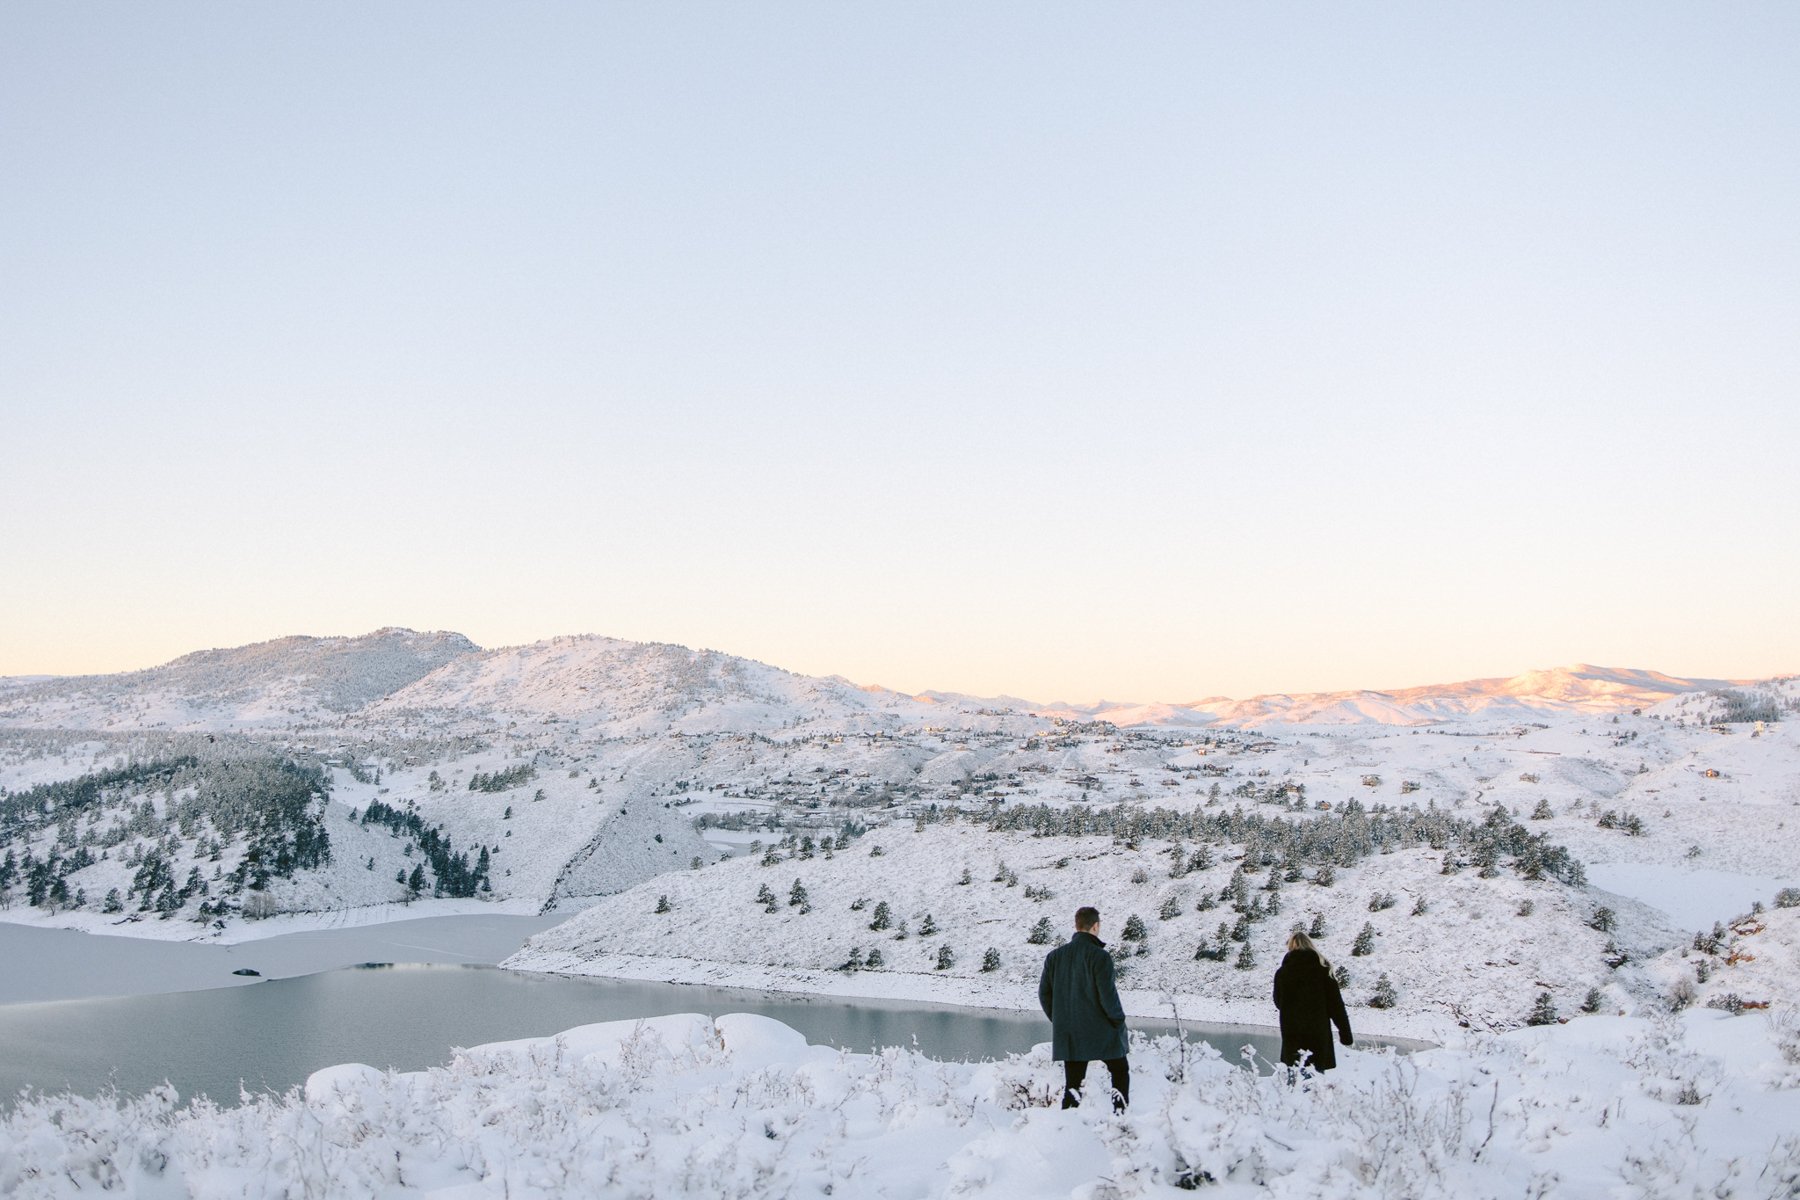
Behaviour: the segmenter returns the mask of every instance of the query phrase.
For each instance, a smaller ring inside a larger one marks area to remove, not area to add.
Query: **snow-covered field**
[[[0,1194],[30,1199],[106,1191],[127,1196],[748,1197],[1172,1197],[1192,1190],[1243,1197],[1791,1197],[1800,1194],[1800,1024],[1788,1010],[1735,1017],[1707,1011],[1657,1019],[1599,1018],[1498,1036],[1477,1035],[1415,1056],[1350,1052],[1337,1072],[1299,1087],[1170,1039],[1133,1045],[1133,1106],[1118,1118],[1099,1095],[1072,1112],[1053,1106],[1059,1070],[1045,1051],[977,1065],[932,1062],[900,1048],[869,1056],[816,1047],[768,1018],[679,1016],[581,1027],[552,1038],[473,1048],[442,1069],[393,1075],[350,1064],[317,1073],[302,1091],[224,1111],[203,1103],[183,1111],[167,1093],[128,1100],[32,1100],[0,1122]]]

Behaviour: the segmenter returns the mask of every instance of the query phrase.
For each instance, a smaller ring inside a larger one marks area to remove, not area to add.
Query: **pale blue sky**
[[[0,572],[0,674],[137,668],[204,646],[395,625],[457,629],[490,646],[579,631],[703,645],[865,682],[1083,700],[1415,684],[1584,660],[1704,675],[1800,671],[1800,9],[1792,5],[399,4],[119,5],[13,2],[0,9]]]

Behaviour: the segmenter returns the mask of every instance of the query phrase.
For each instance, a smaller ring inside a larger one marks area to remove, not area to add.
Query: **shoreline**
[[[153,943],[234,946],[304,933],[361,928],[435,918],[468,916],[553,917],[552,925],[575,915],[580,909],[540,915],[541,904],[528,900],[423,899],[409,903],[398,902],[338,909],[283,913],[256,920],[235,917],[219,930],[211,924],[177,919],[163,920],[149,914],[106,914],[70,909],[51,915],[34,908],[0,909],[0,924],[32,929],[61,930]]]
[[[613,954],[582,959],[570,954],[535,951],[527,962],[514,955],[498,964],[503,970],[571,977],[603,978],[765,991],[806,998],[903,1002],[1032,1014],[1039,1013],[1035,987],[1014,981],[944,977],[886,971],[839,972],[691,959]],[[1278,1034],[1272,1005],[1123,989],[1119,996],[1129,1018],[1238,1029],[1263,1035]],[[1359,1041],[1364,1035],[1418,1050],[1444,1045],[1469,1032],[1447,1017],[1431,1014],[1384,1014],[1378,1027],[1359,1026],[1373,1011],[1353,1008],[1351,1020]]]

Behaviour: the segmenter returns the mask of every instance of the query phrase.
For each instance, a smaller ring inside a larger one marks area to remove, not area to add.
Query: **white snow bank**
[[[432,1071],[386,1075],[356,1064],[318,1072],[302,1090],[223,1111],[204,1101],[182,1110],[168,1088],[137,1100],[29,1099],[0,1123],[0,1195],[68,1197],[107,1187],[126,1196],[803,1197],[1172,1197],[1200,1185],[1220,1196],[1472,1197],[1533,1195],[1794,1196],[1800,1183],[1800,1020],[1786,1010],[1734,1018],[1708,1011],[1661,1019],[1597,1018],[1467,1041],[1408,1057],[1347,1051],[1341,1070],[1301,1088],[1238,1068],[1207,1047],[1140,1039],[1133,1045],[1133,1107],[1119,1120],[1100,1096],[1074,1112],[1054,1107],[1059,1071],[1043,1047],[998,1063],[939,1063],[899,1048],[863,1055],[806,1045],[797,1033],[765,1018],[680,1016],[580,1027],[558,1036],[479,1047]]]

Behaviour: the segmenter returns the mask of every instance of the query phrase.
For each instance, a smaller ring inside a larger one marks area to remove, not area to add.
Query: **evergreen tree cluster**
[[[27,902],[52,907],[86,904],[86,894],[70,885],[70,876],[124,845],[118,857],[134,871],[125,895],[109,894],[105,911],[122,911],[134,899],[138,910],[170,914],[201,896],[200,917],[228,911],[227,896],[266,888],[270,882],[330,862],[331,844],[324,817],[329,785],[323,768],[262,752],[246,754],[235,748],[208,755],[185,754],[136,762],[0,796],[0,843],[8,844],[5,859],[0,861],[0,904],[5,902],[15,881],[23,883]],[[174,876],[184,839],[192,839],[193,856],[220,862],[226,848],[242,839],[245,848],[231,872],[213,877],[221,886],[218,896],[194,866],[181,881]],[[33,841],[48,831],[52,838],[41,858],[33,851]],[[25,842],[21,853],[10,845],[15,839]]]
[[[1712,718],[1712,724],[1719,725],[1735,723],[1763,722],[1767,724],[1779,722],[1783,714],[1783,707],[1778,697],[1765,691],[1749,691],[1737,689],[1726,689],[1712,693],[1720,702],[1718,714]]]
[[[435,880],[434,893],[441,896],[461,898],[472,897],[483,890],[490,890],[490,851],[483,845],[472,864],[466,851],[456,851],[440,826],[427,826],[415,810],[398,808],[373,799],[360,816],[362,825],[381,824],[397,834],[409,834],[417,843],[431,867]],[[422,874],[416,866],[414,875],[419,877],[419,884],[407,883],[414,892],[422,891]]]
[[[1298,820],[1245,812],[1239,807],[1227,812],[1149,808],[1122,804],[1103,807],[1018,804],[989,813],[984,822],[994,832],[1028,832],[1037,837],[1110,837],[1131,846],[1149,840],[1178,840],[1243,845],[1245,867],[1263,868],[1279,864],[1315,866],[1314,881],[1329,887],[1327,870],[1352,866],[1370,855],[1425,846],[1460,853],[1490,869],[1505,859],[1522,878],[1542,878],[1546,873],[1571,884],[1585,881],[1585,869],[1566,849],[1531,831],[1498,805],[1479,821],[1455,816],[1435,807],[1368,808],[1353,798],[1339,809]]]
[[[534,779],[537,773],[535,767],[529,763],[521,763],[511,768],[491,773],[477,772],[471,775],[467,790],[486,793],[500,793],[522,785]]]
[[[73,816],[125,802],[129,798],[153,789],[171,788],[178,772],[197,767],[200,761],[191,755],[177,758],[132,764],[119,768],[89,773],[72,779],[40,784],[17,793],[0,793],[0,831],[9,836],[34,833]]]

